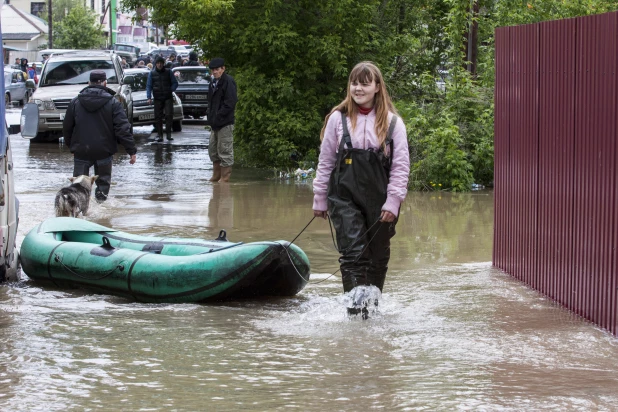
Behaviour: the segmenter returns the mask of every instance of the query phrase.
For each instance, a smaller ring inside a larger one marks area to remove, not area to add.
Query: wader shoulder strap
[[[346,115],[343,112],[341,113],[342,121],[343,134],[342,139],[342,145],[345,141],[345,143],[350,149],[353,148],[352,144],[351,139],[347,125]]]
[[[392,137],[393,132],[397,122],[398,117],[394,114],[391,120],[385,141],[384,147],[389,146],[389,170],[392,166],[392,162],[394,149],[394,145]],[[381,147],[380,150],[384,150]]]
[[[394,114],[390,123],[385,142],[385,145],[389,145],[392,144],[392,135],[397,122],[398,117],[395,115]]]

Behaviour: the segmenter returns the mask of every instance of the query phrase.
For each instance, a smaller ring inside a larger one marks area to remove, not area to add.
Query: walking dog
[[[80,214],[85,215],[88,210],[90,201],[92,185],[99,176],[92,176],[81,175],[81,176],[68,178],[72,184],[59,190],[55,199],[55,209],[57,217],[63,216],[76,217]]]

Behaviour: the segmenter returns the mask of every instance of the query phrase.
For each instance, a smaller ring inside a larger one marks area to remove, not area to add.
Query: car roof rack
[[[114,50],[70,50],[72,51],[59,52],[55,52],[50,55],[50,58],[57,56],[82,56],[109,55],[114,53]]]

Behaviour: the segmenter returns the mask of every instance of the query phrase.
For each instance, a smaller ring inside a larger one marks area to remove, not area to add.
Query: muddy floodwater
[[[294,298],[231,301],[212,304],[146,304],[81,290],[65,290],[36,284],[23,273],[19,283],[0,285],[0,410],[5,411],[256,411],[297,410],[308,411],[415,410],[526,411],[543,410],[618,411],[618,339],[567,311],[491,265],[493,226],[493,191],[480,191],[463,194],[410,192],[402,209],[379,313],[365,321],[346,317],[339,275],[337,259],[327,221],[316,219],[296,241],[311,260],[311,282]],[[231,241],[292,240],[312,217],[311,182],[274,179],[274,172],[234,168],[231,184],[211,184],[212,165],[207,156],[208,135],[202,126],[186,126],[171,144],[150,145],[149,130],[139,129],[137,163],[131,167],[122,149],[115,159],[109,200],[101,205],[92,202],[88,220],[126,232],[176,237],[215,238],[223,228]],[[62,144],[35,144],[12,134],[16,191],[20,201],[18,246],[31,228],[54,214],[54,196],[72,174],[72,156]]]

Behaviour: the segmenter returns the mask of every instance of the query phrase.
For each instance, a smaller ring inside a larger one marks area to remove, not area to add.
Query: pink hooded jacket
[[[334,112],[330,117],[327,124],[321,146],[318,167],[313,184],[314,199],[313,204],[313,210],[322,211],[327,211],[327,192],[330,175],[336,164],[337,154],[343,131],[340,112]],[[409,153],[406,129],[402,119],[398,118],[392,135],[394,152],[390,177],[387,189],[387,199],[382,209],[390,212],[396,216],[398,216],[400,206],[407,194],[407,189],[410,167]],[[347,118],[348,129],[350,133],[353,147],[367,149],[379,150],[378,140],[375,130],[376,115],[374,109],[367,115],[358,114],[355,128],[353,130],[350,118]],[[391,121],[393,114],[389,112],[388,120]],[[389,151],[387,147],[386,151],[387,155]]]

